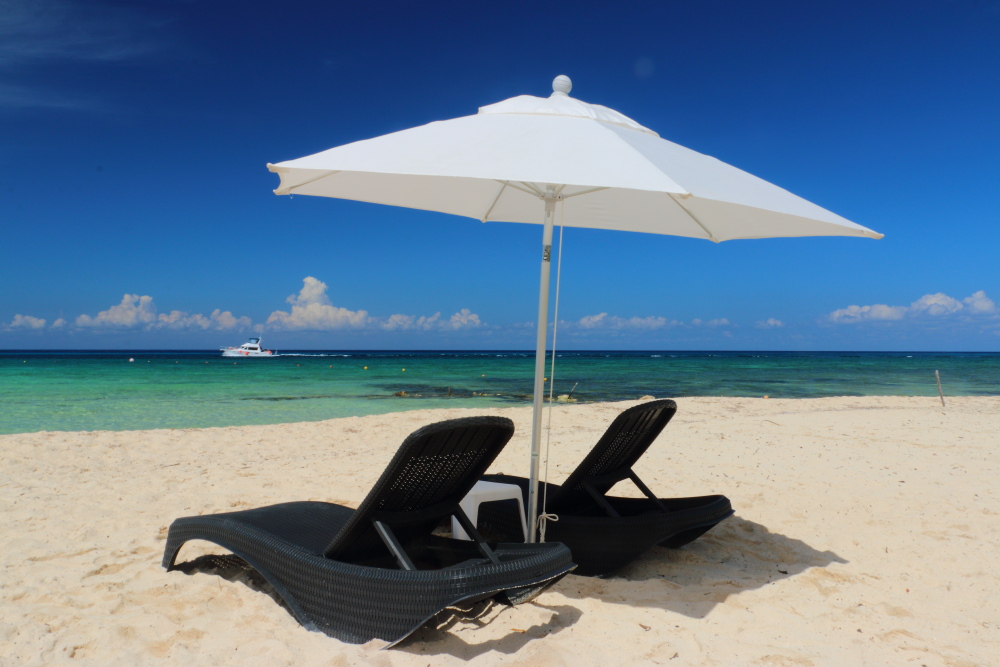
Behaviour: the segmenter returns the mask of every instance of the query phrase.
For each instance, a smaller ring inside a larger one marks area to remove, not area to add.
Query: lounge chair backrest
[[[451,512],[435,510],[457,505],[487,469],[514,433],[514,424],[509,418],[481,416],[443,421],[420,428],[405,439],[382,475],[357,510],[324,550],[324,555],[332,559],[349,561],[385,552],[386,547],[372,524],[375,519],[392,524],[404,519],[402,527],[392,526],[400,540],[405,542],[409,535],[430,533],[440,520]]]
[[[586,481],[600,494],[606,494],[616,482],[599,482],[594,478],[624,476],[655,440],[676,412],[677,406],[673,400],[666,399],[648,402],[625,410],[615,419],[598,442],[561,487],[548,500],[548,509],[558,512],[560,507],[572,507],[593,500],[583,485]]]

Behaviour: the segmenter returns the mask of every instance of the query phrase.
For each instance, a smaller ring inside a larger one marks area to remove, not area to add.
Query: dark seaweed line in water
[[[531,396],[523,394],[509,394],[482,392],[475,392],[463,394],[457,393],[413,393],[403,390],[388,396],[384,395],[370,395],[363,397],[370,399],[405,398],[409,399],[413,398],[434,399],[461,399],[466,400],[472,398],[487,398],[510,402],[520,402],[531,401]]]
[[[274,401],[286,401],[305,400],[331,398],[341,398],[341,396],[333,395],[314,395],[310,396],[288,396],[266,397],[242,397],[236,400]]]
[[[236,400],[249,401],[267,401],[272,402],[323,399],[337,399],[352,398],[375,399],[409,398],[446,399],[492,398],[507,401],[518,402],[531,400],[531,396],[526,394],[509,394],[486,392],[455,392],[416,390],[402,390],[388,394],[330,395],[294,396],[279,396],[265,397],[261,396],[249,397],[242,397]]]

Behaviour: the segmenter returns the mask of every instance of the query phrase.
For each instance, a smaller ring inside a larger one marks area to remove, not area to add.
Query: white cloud
[[[419,316],[400,314],[396,314],[392,315],[380,324],[381,328],[388,330],[430,330],[436,328],[440,323],[440,311],[431,316]]]
[[[938,316],[951,314],[964,309],[963,303],[942,293],[936,294],[927,294],[911,304],[911,312],[915,314],[918,313],[926,313],[932,316]]]
[[[578,323],[582,328],[595,328],[602,325],[607,317],[606,311],[598,314],[586,316],[580,319]]]
[[[269,328],[284,330],[329,330],[349,328],[362,328],[372,323],[367,311],[361,310],[355,311],[333,306],[326,295],[327,285],[310,275],[303,280],[303,287],[297,295],[290,295],[286,300],[292,306],[290,312],[282,311],[273,311],[266,322]]]
[[[53,328],[60,328],[66,325],[67,322],[64,318],[60,317],[53,322],[51,326]]]
[[[447,320],[442,320],[440,311],[431,316],[419,316],[400,314],[394,314],[377,325],[386,330],[421,330],[425,331],[436,330],[456,330],[476,328],[483,325],[478,314],[473,313],[465,307],[453,315]]]
[[[221,330],[250,328],[252,324],[251,318],[245,316],[235,317],[231,311],[222,311],[216,308],[209,316],[216,328]]]
[[[149,325],[156,321],[156,309],[151,296],[141,296],[134,294],[125,294],[120,304],[100,312],[94,317],[84,314],[80,315],[76,320],[75,324],[80,327],[110,327],[129,328],[144,325]]]
[[[963,300],[971,312],[976,313],[991,314],[997,312],[997,307],[993,300],[987,297],[983,290],[979,290]]]
[[[650,316],[642,318],[634,316],[630,318],[624,318],[617,316],[610,316],[605,312],[592,315],[585,316],[576,323],[579,327],[586,329],[642,329],[646,330],[657,329],[667,326],[674,326],[681,323],[674,320],[668,320],[664,317]]]
[[[255,324],[246,316],[237,317],[230,311],[214,310],[208,315],[178,310],[160,313],[150,295],[125,294],[119,303],[94,315],[83,314],[76,318],[75,325],[80,328],[102,329],[189,330],[193,331],[251,329],[259,333],[269,330],[330,330],[347,329],[364,330],[453,331],[474,329],[485,326],[478,314],[465,307],[447,319],[443,319],[440,312],[427,316],[395,314],[387,318],[372,317],[366,310],[353,311],[332,305],[328,296],[328,284],[307,275],[299,292],[286,298],[291,307],[289,311],[277,310],[271,313],[264,324]],[[19,315],[8,329],[16,326],[22,328],[40,328],[45,326],[45,320]],[[61,318],[51,325],[58,328],[67,322]]]
[[[29,329],[39,329],[44,328],[47,320],[27,315],[16,314],[10,324],[10,328]]]
[[[755,326],[762,329],[771,328],[777,328],[784,327],[785,323],[775,318],[769,318],[765,320],[758,321]]]
[[[289,296],[287,300],[292,306],[290,312],[276,310],[267,318],[267,327],[287,330],[298,329],[324,330],[380,328],[387,331],[439,331],[469,329],[483,326],[479,315],[465,308],[454,314],[447,320],[442,320],[440,312],[427,316],[394,314],[384,319],[372,316],[365,310],[353,311],[332,305],[327,295],[328,284],[309,276],[303,279],[303,286],[299,293]]]
[[[178,310],[173,310],[168,313],[158,313],[152,297],[147,295],[125,294],[121,303],[99,313],[95,316],[83,314],[76,318],[75,325],[84,328],[118,328],[173,329],[177,330],[188,329],[214,330],[247,329],[253,325],[249,317],[236,317],[229,311],[223,311],[216,309],[207,317],[201,314],[191,314]],[[60,318],[52,326],[62,326],[66,322]]]
[[[482,324],[478,315],[470,312],[468,308],[464,308],[452,316],[449,321],[450,328],[454,329],[473,328],[478,327]]]
[[[995,303],[987,297],[984,291],[980,290],[961,301],[943,293],[927,294],[907,306],[893,306],[878,304],[861,306],[853,305],[831,312],[828,316],[829,320],[836,323],[850,324],[865,321],[892,321],[907,318],[927,317],[938,318],[955,316],[961,314],[974,316],[995,313],[997,309]]]
[[[236,317],[229,311],[223,311],[216,309],[207,317],[201,314],[195,314],[191,315],[185,312],[174,310],[167,314],[160,313],[157,317],[156,328],[187,329],[191,328],[204,330],[213,329],[219,330],[242,329],[249,329],[252,325],[251,319],[245,316]]]
[[[209,319],[200,314],[193,315],[177,310],[173,310],[168,314],[161,313],[157,316],[156,323],[157,327],[162,327],[174,329],[195,328],[207,329],[210,324]]]
[[[838,323],[853,323],[865,320],[898,320],[903,318],[907,311],[907,307],[897,306],[890,306],[881,304],[861,306],[852,305],[842,309],[835,310],[829,314],[829,319]]]

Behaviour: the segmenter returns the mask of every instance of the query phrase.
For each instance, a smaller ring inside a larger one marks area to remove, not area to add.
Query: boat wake
[[[354,355],[348,354],[336,354],[314,353],[283,353],[275,356],[292,357],[351,357]]]

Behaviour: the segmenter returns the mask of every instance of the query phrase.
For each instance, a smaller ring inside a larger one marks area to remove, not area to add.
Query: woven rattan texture
[[[607,497],[607,501],[620,517],[609,516],[583,487],[583,483],[594,477],[627,473],[660,433],[676,412],[676,405],[672,399],[648,402],[626,410],[616,418],[595,446],[562,486],[549,483],[547,511],[558,515],[558,521],[548,521],[546,527],[546,541],[565,543],[571,550],[577,567],[574,573],[587,576],[599,576],[618,570],[655,545],[678,548],[696,539],[733,513],[730,501],[725,496],[717,495],[687,498],[659,498],[668,511],[662,511],[652,499]],[[503,539],[515,540],[521,533],[519,520],[515,510],[499,504],[480,512],[478,520],[480,530]],[[507,475],[486,475],[484,480],[519,485],[526,499],[529,482],[525,478]],[[603,495],[611,488],[609,484],[594,484],[594,489]],[[539,494],[546,492],[546,484],[540,483]]]
[[[676,412],[677,406],[673,400],[665,399],[641,404],[623,411],[612,423],[598,442],[556,493],[550,488],[548,508],[556,513],[563,507],[575,507],[591,498],[582,485],[583,480],[611,474],[618,471],[630,469],[653,443]],[[599,492],[606,493],[614,484],[594,485]]]
[[[327,557],[350,561],[384,547],[371,522],[373,513],[414,511],[448,502],[458,504],[497,456],[514,432],[513,422],[503,417],[471,417],[432,424],[417,430],[404,441],[383,474],[358,509],[325,549]],[[397,529],[398,538],[405,541],[408,535],[427,534],[441,517],[432,517],[422,524]]]
[[[588,576],[605,575],[620,569],[655,545],[678,548],[692,541],[733,513],[730,502],[724,495],[686,498],[661,499],[671,511],[662,513],[647,499],[609,497],[609,502],[622,516],[617,518],[604,515],[591,503],[579,514],[564,510],[557,513],[558,521],[548,521],[546,529],[546,542],[561,542],[570,548],[577,567],[573,574]],[[516,539],[521,533],[517,510],[497,503],[487,512],[481,512],[478,519],[479,528],[501,539]],[[489,475],[484,478],[489,481],[519,485],[527,496],[528,479],[505,475]],[[550,484],[550,493],[559,487]]]
[[[180,547],[188,540],[210,540],[244,559],[272,585],[302,624],[347,642],[362,643],[374,638],[396,643],[443,609],[460,602],[496,596],[503,602],[515,602],[530,597],[574,568],[569,550],[563,545],[554,543],[541,545],[501,544],[496,546],[497,564],[480,557],[471,543],[438,538],[437,546],[453,544],[453,565],[445,568],[408,571],[390,567],[374,567],[323,555],[331,535],[346,535],[355,548],[365,537],[365,527],[350,527],[367,505],[369,513],[383,507],[421,509],[421,501],[434,505],[442,498],[462,497],[509,439],[513,426],[509,421],[496,418],[467,418],[425,427],[408,438],[359,511],[328,503],[294,502],[239,512],[176,519],[170,527],[162,565],[171,570]],[[430,456],[447,461],[441,474],[427,468]],[[419,475],[430,478],[428,491],[420,488]],[[415,453],[418,464],[408,466],[406,452]],[[479,454],[468,457],[460,455],[464,447]],[[413,542],[425,545],[427,537]],[[388,551],[381,542],[376,547]]]

